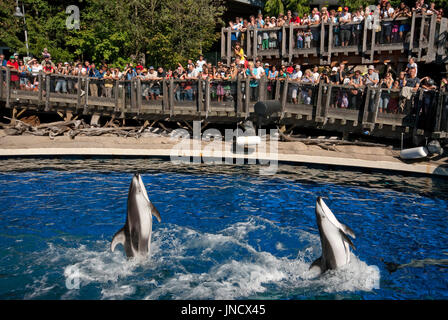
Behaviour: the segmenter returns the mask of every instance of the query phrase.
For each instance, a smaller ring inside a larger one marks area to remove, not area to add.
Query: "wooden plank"
[[[141,83],[141,79],[139,78],[137,78],[136,87],[136,93],[137,97],[136,102],[137,102],[138,114],[142,113],[141,112],[142,104],[142,94]]]
[[[289,80],[288,79],[284,81],[284,85],[282,93],[282,110],[282,114],[285,115],[287,99],[288,89],[289,84]]]
[[[90,92],[89,83],[90,81],[88,76],[87,78],[86,76],[85,81],[85,92],[84,97],[85,95],[84,104],[83,113],[84,115],[88,114],[89,90]]]
[[[443,93],[439,93],[437,97],[437,101],[436,118],[435,116],[436,121],[435,122],[435,126],[433,131],[436,132],[440,131],[441,125],[442,116],[443,110],[443,103],[445,96]]]
[[[173,78],[170,78],[169,83],[169,103],[170,117],[173,117],[174,113],[175,104],[174,101],[174,88],[175,86]]]
[[[198,94],[197,95],[197,107],[196,111],[200,113],[203,109],[203,97],[204,93],[203,86],[203,81],[200,77],[197,81]]]
[[[243,107],[242,99],[242,79],[240,75],[238,75],[237,78],[237,93],[236,104],[236,108],[237,114],[240,114],[242,111],[242,105]]]
[[[376,93],[374,97],[374,111],[372,117],[372,121],[371,121],[374,125],[377,121],[378,115],[378,111],[379,101],[381,94],[381,90],[377,88],[375,88],[374,91]]]
[[[416,21],[416,14],[417,13],[413,12],[411,22],[410,38],[409,49],[409,55],[410,57],[413,50],[414,46],[415,29]]]
[[[5,99],[6,103],[6,108],[10,108],[10,100],[11,82],[10,84],[11,77],[11,73],[10,68],[7,67],[6,70],[6,75],[5,87],[6,95]]]
[[[210,81],[208,77],[205,81],[205,99],[204,104],[205,114],[206,118],[208,118],[208,114],[210,106]]]
[[[362,58],[362,64],[367,63],[365,56],[365,54],[367,50],[367,34],[368,36],[367,29],[368,31],[367,26],[364,18],[363,23],[363,35],[362,50],[361,54]]]
[[[251,55],[251,45],[250,32],[251,32],[250,28],[247,28],[246,33],[246,55],[248,59]]]
[[[364,105],[364,109],[362,113],[361,124],[362,124],[366,123],[368,118],[369,104],[371,96],[371,90],[370,86],[367,86],[366,95],[365,103]]]
[[[46,80],[46,91],[45,93],[46,99],[44,112],[45,110],[46,112],[50,110],[50,99],[51,83],[51,79],[50,75],[47,75],[45,76]]]
[[[282,27],[282,33],[281,54],[282,58],[284,56],[286,56],[286,29],[284,24]]]
[[[331,64],[331,59],[333,47],[333,41],[334,43],[333,36],[333,30],[334,26],[333,25],[333,21],[330,21],[329,28],[328,46],[328,58],[327,63],[330,64]]]
[[[318,94],[317,101],[315,107],[316,112],[315,115],[315,121],[317,122],[321,122],[321,118],[322,100],[322,89],[323,85],[322,82],[320,82],[318,88]]]
[[[115,106],[114,111],[117,112],[119,111],[119,80],[115,80],[114,91],[114,98]]]
[[[294,47],[293,35],[294,29],[293,25],[290,24],[289,27],[289,45],[288,58],[288,62],[291,63],[293,55],[293,51],[295,46]]]
[[[421,59],[422,51],[423,47],[423,43],[424,29],[425,19],[425,15],[422,15],[421,17],[420,34],[419,39],[418,54],[417,61],[420,61]]]
[[[246,78],[245,81],[245,94],[244,109],[244,113],[246,113],[246,115],[249,111],[249,109],[250,93],[249,78]]]
[[[0,99],[3,99],[4,90],[3,89],[3,84],[4,80],[3,71],[4,69],[1,65],[0,67]]]
[[[226,49],[227,65],[230,66],[232,54],[231,49],[231,30],[229,27],[227,30],[227,44]]]
[[[77,108],[80,109],[81,107],[81,98],[82,88],[81,74],[78,75],[77,86]]]
[[[276,100],[280,100],[280,90],[281,82],[278,78],[276,81],[276,86],[274,99]]]
[[[371,52],[370,61],[368,62],[373,63],[374,59],[375,47],[375,37],[376,35],[375,26],[373,26],[372,30],[371,45],[371,49],[370,47]]]
[[[426,62],[430,62],[435,60],[436,55],[435,42],[435,37],[437,21],[437,17],[434,13],[433,15],[431,15],[429,31],[428,47],[427,51]]]
[[[258,33],[257,28],[254,28],[254,32],[253,47],[253,56],[252,58],[255,63],[255,59],[256,60],[258,53],[258,43],[257,41],[258,37]]]
[[[225,28],[221,28],[221,57],[221,61],[225,56],[225,31],[224,33]]]

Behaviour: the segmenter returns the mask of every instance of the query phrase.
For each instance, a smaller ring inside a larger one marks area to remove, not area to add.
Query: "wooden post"
[[[434,13],[431,17],[430,21],[429,36],[428,42],[427,55],[425,61],[427,63],[432,62],[434,61],[436,56],[435,41],[435,37],[437,21],[437,17]]]
[[[251,43],[250,34],[251,30],[250,29],[252,28],[247,28],[246,33],[246,55],[248,59],[251,55]]]
[[[163,96],[162,105],[162,113],[164,113],[168,110],[169,100],[168,86],[167,85],[166,78],[163,78],[162,83],[162,92]]]
[[[282,27],[282,40],[281,47],[282,45],[281,50],[281,57],[285,57],[286,55],[286,28],[284,24]]]
[[[208,77],[205,81],[205,98],[204,105],[206,119],[208,116],[208,114],[210,106],[210,81]]]
[[[325,38],[325,25],[322,21],[320,24],[321,26],[320,43],[320,53],[319,51],[321,58],[324,54]]]
[[[11,73],[10,68],[7,67],[6,70],[6,80],[5,84],[6,98],[6,108],[10,108],[10,91],[11,83],[10,85]]]
[[[321,109],[322,117],[322,122],[325,123],[326,123],[328,117],[328,113],[331,100],[332,96],[331,97],[332,93],[333,85],[330,84],[327,88],[326,96],[326,100],[322,111]]]
[[[245,94],[244,109],[244,113],[248,114],[249,113],[249,109],[250,93],[250,88],[249,84],[250,84],[249,78],[246,78],[245,81]]]
[[[254,28],[254,39],[253,54],[252,58],[255,63],[258,53],[258,28]]]
[[[171,118],[174,114],[175,103],[174,100],[174,88],[175,84],[174,83],[174,79],[172,78],[170,78],[169,83],[169,102],[170,116]]]
[[[410,37],[409,50],[409,54],[408,54],[410,57],[413,50],[414,46],[414,35],[415,31],[416,17],[416,13],[414,12],[413,11],[411,23]]]
[[[81,97],[82,87],[81,89],[82,83],[81,79],[81,75],[79,72],[77,82],[77,109],[80,109],[81,107]]]
[[[328,48],[328,58],[327,63],[330,64],[331,64],[331,58],[333,46],[333,26],[333,22],[334,21],[330,20],[329,27]]]
[[[141,112],[142,104],[142,96],[141,83],[141,79],[139,78],[137,78],[136,85],[136,101],[138,110],[138,114],[142,113]]]
[[[83,114],[86,115],[88,114],[89,92],[90,91],[89,84],[90,80],[88,76],[86,76],[85,79],[85,95],[84,93],[85,98],[84,103]]]
[[[443,93],[439,92],[437,94],[437,105],[435,121],[434,132],[440,132],[441,128],[441,124],[443,109],[443,103],[445,96]]]
[[[50,110],[50,97],[51,83],[51,79],[50,75],[46,75],[46,99],[44,112],[45,110],[46,112]]]
[[[4,94],[3,85],[4,79],[3,72],[3,68],[4,67],[0,66],[0,99],[3,99],[3,92]]]
[[[292,61],[294,46],[293,36],[294,28],[292,24],[290,24],[289,27],[289,47],[288,58],[289,64]]]
[[[375,44],[376,30],[374,25],[373,24],[372,31],[371,44],[371,48],[370,63],[373,63],[375,50]]]
[[[264,101],[266,100],[267,88],[267,80],[266,76],[263,75],[260,79],[259,82],[259,90],[258,101]]]
[[[289,81],[288,79],[284,81],[284,85],[282,93],[282,116],[286,111],[286,107],[287,99],[288,89]]]
[[[225,31],[224,33],[225,28],[221,28],[221,61],[225,56],[225,44],[226,46],[225,37]]]
[[[365,54],[367,50],[367,26],[364,19],[362,23],[363,25],[363,32],[362,49],[361,55],[362,59],[362,63],[366,63],[367,62],[365,56]]]
[[[275,100],[279,100],[280,98],[280,88],[281,82],[278,78],[276,81],[275,94],[274,98]]]
[[[318,94],[317,101],[315,107],[316,112],[315,115],[315,121],[318,122],[322,122],[321,114],[322,104],[322,98],[323,88],[322,90],[323,85],[322,82],[319,82],[318,89]]]
[[[425,15],[422,15],[421,18],[420,32],[419,39],[418,56],[417,61],[420,61],[422,52],[423,44],[424,29],[425,19]]]
[[[198,88],[197,93],[198,91],[197,98],[197,109],[196,111],[200,114],[203,108],[203,95],[204,91],[202,86],[203,82],[203,81],[200,77],[197,81],[197,86]]]
[[[381,94],[381,89],[377,88],[373,89],[373,91],[377,93],[374,96],[374,101],[373,105],[374,109],[372,117],[372,119],[371,123],[375,124],[377,120],[378,113],[378,109],[379,101]]]
[[[118,112],[119,110],[119,80],[115,80],[114,97],[115,103],[115,107],[114,112]]]
[[[43,72],[44,71],[40,70],[38,76],[38,107],[40,108],[41,104],[42,106],[43,94]]]
[[[237,93],[236,106],[236,110],[238,116],[242,111],[243,107],[242,96],[242,87],[241,76],[238,75],[237,78]]]
[[[230,66],[232,54],[231,47],[231,36],[232,32],[231,28],[228,28],[227,31],[227,50],[226,48],[227,65]]]
[[[367,86],[366,95],[366,97],[364,107],[363,114],[362,118],[361,123],[362,124],[366,123],[368,118],[369,104],[371,97],[371,90],[370,86]]]

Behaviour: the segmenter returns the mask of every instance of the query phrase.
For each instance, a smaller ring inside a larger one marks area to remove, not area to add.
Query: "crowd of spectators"
[[[281,27],[291,25],[303,27],[296,29],[294,36],[296,48],[308,48],[319,45],[321,28],[315,28],[322,23],[333,23],[333,40],[335,46],[359,45],[362,35],[363,27],[376,32],[376,42],[381,43],[401,42],[406,40],[406,36],[410,30],[410,22],[406,19],[396,19],[400,18],[411,18],[413,12],[427,16],[436,15],[439,21],[444,15],[443,9],[436,9],[434,1],[428,5],[422,0],[417,0],[413,8],[409,8],[403,1],[398,8],[393,8],[389,0],[380,0],[377,6],[360,7],[351,11],[347,6],[329,10],[326,6],[319,9],[315,7],[309,14],[299,15],[288,10],[286,14],[280,14],[276,17],[274,16],[252,15],[247,19],[236,17],[234,21],[229,21],[229,26],[232,31],[232,41],[244,42],[246,36],[246,31],[256,28],[258,30],[257,39],[258,50],[267,50],[279,47],[283,37]],[[425,24],[425,28],[428,29],[429,24]],[[426,30],[425,35],[430,31]]]
[[[255,102],[258,98],[261,78],[265,77],[267,85],[267,97],[274,98],[274,86],[287,79],[291,82],[288,88],[288,102],[295,104],[313,104],[315,86],[319,83],[341,85],[341,89],[333,92],[331,107],[358,109],[368,86],[381,88],[379,100],[371,96],[369,109],[377,108],[378,112],[399,113],[407,113],[412,105],[412,100],[419,88],[423,89],[423,102],[428,109],[431,104],[432,93],[437,89],[445,90],[448,81],[444,78],[438,88],[433,79],[426,77],[418,78],[418,67],[412,56],[404,70],[397,70],[387,63],[375,66],[348,66],[342,63],[332,66],[271,65],[258,59],[254,62],[239,57],[239,44],[235,48],[235,57],[229,66],[220,61],[215,66],[208,62],[201,56],[194,62],[191,58],[185,66],[179,64],[175,70],[158,67],[128,64],[124,69],[110,67],[104,63],[98,67],[89,61],[69,63],[53,62],[50,53],[45,49],[42,55],[42,60],[32,59],[26,63],[13,54],[7,62],[0,54],[0,65],[11,68],[11,84],[13,88],[24,90],[38,90],[39,73],[52,74],[51,91],[58,93],[77,93],[78,75],[89,77],[89,95],[95,97],[113,97],[116,80],[131,80],[135,78],[141,78],[141,94],[147,101],[160,99],[163,94],[162,79],[185,80],[175,82],[174,94],[177,101],[191,101],[198,97],[197,79],[209,80],[212,99],[221,102],[233,100],[236,94],[236,86],[234,80],[238,78],[248,79],[249,87],[246,91],[248,98]],[[379,103],[375,106],[371,103],[375,100]],[[61,77],[70,75],[74,77]]]

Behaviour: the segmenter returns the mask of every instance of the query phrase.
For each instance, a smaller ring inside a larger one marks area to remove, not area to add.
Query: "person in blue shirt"
[[[259,77],[258,76],[258,69],[254,67],[254,66],[253,62],[249,62],[249,66],[246,70],[246,76],[250,79],[249,88],[250,86],[251,96],[251,101],[257,101],[258,97],[259,84],[258,81]]]
[[[88,75],[91,78],[90,81],[89,87],[90,91],[92,97],[98,97],[98,80],[101,79],[101,75],[99,71],[96,68],[94,63],[90,64],[90,67]]]

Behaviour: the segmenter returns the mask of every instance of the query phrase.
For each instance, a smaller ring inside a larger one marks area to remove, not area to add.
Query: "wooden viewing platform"
[[[75,115],[88,115],[98,117],[112,117],[116,119],[159,120],[165,121],[198,120],[213,124],[234,124],[250,117],[255,120],[254,105],[259,101],[273,100],[281,103],[281,111],[270,116],[270,120],[282,125],[335,131],[343,134],[358,133],[368,130],[372,136],[400,139],[403,133],[406,137],[420,135],[447,138],[447,119],[448,93],[435,91],[431,93],[432,121],[425,127],[426,131],[416,126],[416,117],[409,112],[405,113],[378,112],[378,104],[382,91],[387,90],[376,87],[361,87],[359,95],[353,101],[351,95],[352,86],[346,85],[317,84],[313,85],[289,80],[281,80],[269,81],[264,77],[257,81],[258,93],[254,100],[249,78],[239,78],[233,81],[203,80],[182,80],[166,79],[158,81],[143,81],[137,78],[130,81],[114,80],[114,86],[110,97],[94,97],[90,95],[89,84],[95,82],[101,85],[102,80],[85,77],[81,77],[39,74],[39,86],[36,92],[12,88],[10,69],[0,72],[0,96],[0,106],[12,111],[13,117],[23,110],[32,110],[42,113],[57,113],[65,115],[70,119]],[[59,78],[79,87],[71,93],[55,93],[54,88]],[[160,99],[147,101],[143,95],[144,90],[152,85],[160,86]],[[353,102],[348,108],[341,108],[338,101],[346,93]],[[217,101],[216,90],[219,84],[227,91],[222,102]],[[422,103],[424,94],[422,89],[413,95],[415,103]],[[294,104],[291,98],[291,92],[295,88],[298,92],[298,103]],[[187,89],[191,87],[192,100],[188,101]]]
[[[403,40],[396,37],[389,43],[378,43],[380,32],[375,32],[375,27],[369,30],[364,21],[360,23],[354,22],[344,24],[324,23],[310,26],[311,31],[319,40],[312,43],[311,48],[297,48],[297,33],[300,29],[304,31],[309,28],[308,26],[292,25],[286,25],[282,27],[270,28],[249,28],[245,31],[241,32],[227,28],[221,28],[221,58],[229,64],[234,56],[233,47],[236,41],[232,37],[236,38],[239,32],[238,39],[248,59],[254,61],[258,58],[278,64],[287,62],[291,63],[328,65],[345,60],[350,64],[367,64],[389,60],[393,63],[407,63],[407,58],[414,55],[416,62],[435,63],[445,63],[447,56],[446,40],[448,25],[448,18],[443,18],[438,22],[436,15],[421,15],[414,12],[411,18],[399,17],[392,19],[382,19],[380,24],[387,22],[399,26],[405,24],[409,25],[409,30]],[[335,45],[335,27],[348,26],[356,26],[361,25],[360,37],[356,44],[352,44],[344,47]],[[261,49],[260,40],[265,33],[273,35],[277,39],[275,47]]]

